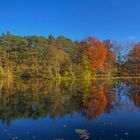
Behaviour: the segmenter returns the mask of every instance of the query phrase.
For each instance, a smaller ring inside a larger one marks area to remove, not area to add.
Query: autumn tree
[[[131,50],[129,51],[128,55],[128,59],[124,65],[122,66],[123,72],[124,73],[128,75],[140,75],[140,43],[136,43],[138,44],[135,44]]]
[[[104,46],[102,42],[97,39],[96,39],[92,37],[88,37],[88,38],[84,40],[84,44],[87,48],[87,52],[90,62],[92,70],[92,71],[94,75],[100,72],[103,72],[104,70],[104,65],[106,60],[107,52],[106,48],[104,48]]]
[[[106,49],[106,59],[104,67],[104,72],[109,75],[112,75],[113,74],[115,70],[116,58],[116,52],[113,50],[112,45],[110,41],[111,40],[106,40],[102,43],[104,44],[104,48]]]

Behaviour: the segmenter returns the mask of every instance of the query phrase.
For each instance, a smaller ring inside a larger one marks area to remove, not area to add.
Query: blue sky
[[[80,40],[90,35],[98,38],[102,40],[109,38],[112,40],[124,41],[130,39],[136,41],[140,40],[140,0],[0,0],[0,33],[4,32],[9,31],[14,34],[23,35],[42,35],[47,36],[52,33],[55,36],[63,35],[67,37],[71,38],[75,40]]]

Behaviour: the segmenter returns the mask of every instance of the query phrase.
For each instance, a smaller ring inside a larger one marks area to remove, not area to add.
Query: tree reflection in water
[[[9,124],[13,120],[19,118],[28,118],[37,119],[41,117],[47,116],[49,115],[52,119],[58,116],[62,117],[68,114],[71,114],[75,112],[79,112],[80,113],[89,120],[94,119],[100,115],[104,112],[109,113],[117,106],[116,101],[123,95],[122,91],[127,89],[129,99],[134,101],[135,105],[140,108],[140,100],[139,85],[138,81],[127,81],[129,82],[123,81],[120,82],[116,81],[85,81],[61,82],[56,82],[48,81],[40,79],[41,80],[33,80],[17,81],[10,83],[3,81],[0,82],[0,118],[4,123]],[[125,88],[121,87],[125,86]]]

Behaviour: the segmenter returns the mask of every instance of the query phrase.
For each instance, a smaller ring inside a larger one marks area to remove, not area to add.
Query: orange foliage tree
[[[131,49],[133,50],[130,50],[128,55],[128,59],[127,64],[126,62],[123,66],[122,64],[122,70],[123,74],[134,75],[134,76],[139,75],[140,75],[140,43],[136,44],[135,44],[133,48]]]
[[[137,62],[135,61],[140,62],[140,43],[139,43],[135,45],[134,45],[133,49],[129,52],[128,56],[130,61],[133,62]]]
[[[104,47],[103,43],[97,39],[96,39],[92,37],[88,37],[88,38],[84,40],[84,45],[88,46],[87,47],[87,51],[90,61],[92,69],[92,71],[94,75],[98,72],[100,71],[104,71],[104,65],[106,60],[107,52],[105,48]]]
[[[116,55],[115,51],[112,50],[112,46],[110,40],[105,40],[103,43],[107,53],[106,58],[105,67],[104,71],[105,69],[105,73],[110,74],[110,72],[113,72],[115,68],[116,59]]]

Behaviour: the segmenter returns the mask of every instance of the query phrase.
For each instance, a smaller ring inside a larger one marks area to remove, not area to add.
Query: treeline
[[[94,78],[98,76],[113,76],[118,74],[118,71],[117,54],[115,46],[110,40],[101,41],[93,37],[89,37],[81,41],[73,41],[63,36],[56,38],[51,35],[47,38],[42,36],[16,36],[9,33],[0,35],[0,77],[14,78],[17,77],[25,78],[34,77],[42,77],[50,79],[60,79],[77,78],[90,79]],[[122,62],[119,66],[122,67]],[[123,71],[122,69],[121,67],[121,71]]]

